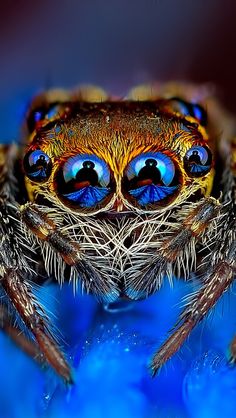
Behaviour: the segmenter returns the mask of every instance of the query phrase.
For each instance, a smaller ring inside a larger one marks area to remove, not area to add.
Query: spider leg
[[[49,321],[45,313],[33,294],[31,287],[26,281],[22,279],[17,271],[13,270],[8,270],[1,280],[1,284],[12,304],[29,330],[31,331],[35,338],[41,351],[51,366],[55,369],[58,374],[64,378],[67,383],[72,383],[71,370],[56,342],[54,337],[51,332],[49,326]]]
[[[135,299],[135,295],[140,293],[148,295],[160,288],[164,277],[166,273],[171,281],[173,274],[173,267],[176,263],[178,270],[178,275],[180,275],[181,266],[184,270],[185,276],[188,277],[190,268],[195,264],[195,246],[198,241],[202,240],[213,220],[215,220],[219,214],[221,206],[217,199],[210,197],[203,199],[195,205],[190,204],[184,210],[181,216],[184,217],[184,221],[178,221],[177,226],[171,232],[171,236],[163,240],[160,246],[154,253],[152,261],[147,264],[143,269],[142,273],[138,275],[137,274],[131,275],[127,282],[127,292],[131,298]]]
[[[16,153],[15,147],[3,147],[0,147],[0,283],[4,292],[24,323],[34,336],[40,350],[47,361],[67,382],[72,382],[71,371],[52,333],[46,313],[34,295],[28,279],[32,280],[35,273],[34,264],[35,266],[34,254],[28,244],[26,238],[21,234],[19,212],[14,198],[15,186],[15,180],[12,174],[12,168]],[[16,337],[16,333],[2,317],[2,328],[10,334],[13,338],[19,342],[34,356],[37,350],[33,345],[26,345],[25,340]],[[3,314],[3,307],[0,312]]]
[[[13,324],[13,318],[9,315],[5,306],[1,304],[0,309],[0,327],[11,339],[18,346],[27,354],[41,363],[46,361],[44,357],[40,351],[38,345],[29,339],[24,335],[22,331],[17,325]]]
[[[236,364],[236,337],[235,335],[230,345],[230,354],[231,354],[230,358],[230,362]]]
[[[154,376],[158,370],[172,355],[178,351],[195,326],[199,323],[216,303],[220,297],[231,285],[234,279],[236,266],[235,265],[235,260],[229,254],[229,258],[215,264],[205,279],[204,284],[196,295],[191,300],[185,311],[181,314],[181,325],[179,325],[165,342],[154,356],[152,362],[151,366]],[[236,248],[231,247],[232,253],[234,250],[234,258],[236,255]]]
[[[219,232],[218,238],[206,259],[205,272],[203,284],[196,294],[190,296],[189,301],[184,311],[181,315],[177,326],[166,341],[154,355],[151,366],[154,376],[158,370],[174,353],[178,351],[194,327],[205,317],[221,296],[230,286],[235,279],[236,269],[236,193],[235,170],[235,155],[232,149],[231,158],[227,163],[223,178],[223,200],[225,212],[222,223],[218,225]],[[236,352],[236,344],[234,339],[231,345],[232,358],[235,358]],[[236,145],[233,141],[232,148]]]
[[[103,301],[111,302],[117,299],[119,293],[112,279],[108,277],[105,281],[96,268],[92,265],[92,261],[86,256],[77,242],[71,240],[69,236],[67,236],[65,232],[60,231],[52,218],[39,207],[35,204],[28,203],[20,208],[22,221],[38,240],[45,243],[51,248],[54,253],[58,254],[61,259],[76,272],[76,280],[78,275],[82,282],[84,289],[88,292],[92,291],[98,298],[102,298]]]

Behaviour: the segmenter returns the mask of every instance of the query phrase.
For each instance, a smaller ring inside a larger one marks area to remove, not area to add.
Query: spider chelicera
[[[201,321],[234,280],[236,267],[236,239],[235,224],[236,190],[235,186],[236,156],[235,122],[203,89],[185,84],[159,86],[149,94],[148,89],[137,88],[124,100],[111,99],[100,89],[88,88],[71,93],[59,90],[45,92],[34,100],[28,113],[24,136],[25,145],[0,146],[0,268],[1,284],[6,297],[1,307],[1,323],[4,330],[31,355],[49,363],[65,381],[72,382],[70,367],[58,346],[47,313],[33,294],[32,283],[43,284],[50,276],[61,283],[65,280],[72,281],[76,291],[79,282],[85,291],[93,294],[101,300],[110,303],[120,298],[135,300],[145,298],[160,288],[165,276],[171,281],[173,275],[186,279],[197,277],[202,282],[199,290],[190,296],[175,328],[166,341],[154,355],[151,366],[154,374],[181,346],[197,323]],[[34,338],[30,341],[12,325],[8,303],[13,307]],[[232,361],[236,359],[236,338],[231,345]]]

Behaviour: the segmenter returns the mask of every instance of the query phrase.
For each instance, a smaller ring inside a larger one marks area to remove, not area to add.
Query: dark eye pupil
[[[76,182],[82,183],[87,181],[92,186],[96,186],[98,183],[98,175],[94,168],[95,166],[95,164],[91,161],[88,160],[83,162],[83,168],[80,169],[77,173],[75,179]]]
[[[186,155],[184,159],[184,167],[186,171],[190,176],[195,177],[200,177],[208,173],[211,169],[212,157],[211,153],[207,147],[199,146],[194,146],[193,148],[188,151],[187,151]]]
[[[188,161],[189,162],[195,162],[197,164],[201,164],[201,159],[198,153],[198,151],[193,151],[193,153],[189,156]]]
[[[167,155],[167,153],[149,151],[151,152],[142,153],[129,162],[125,170],[121,185],[123,194],[129,202],[136,206],[155,209],[160,206],[164,206],[170,203],[176,198],[181,182],[181,175],[177,165],[172,158]]]
[[[151,180],[149,181],[155,184],[159,183],[161,179],[161,175],[159,170],[157,167],[157,161],[154,159],[150,158],[145,161],[145,166],[139,171],[138,176],[138,183],[143,181],[144,180]]]
[[[111,173],[106,163],[101,159],[95,155],[83,154],[78,154],[71,157],[60,166],[55,177],[56,186],[58,195],[64,204],[79,210],[92,210],[106,204],[112,197],[112,191],[114,191],[113,180]]]
[[[83,167],[86,168],[92,168],[92,170],[95,166],[95,164],[91,161],[86,161],[83,163]]]
[[[39,167],[41,166],[46,167],[47,165],[47,163],[44,155],[40,155],[39,159],[34,163],[36,164],[32,164],[31,167],[36,166],[34,167]]]
[[[44,153],[40,150],[33,150],[35,151],[31,151],[26,154],[23,162],[24,168],[26,174],[31,180],[40,182],[44,181],[48,179],[50,175],[52,166],[50,158]]]

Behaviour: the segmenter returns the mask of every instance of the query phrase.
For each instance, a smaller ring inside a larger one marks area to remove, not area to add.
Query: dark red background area
[[[0,1],[0,134],[3,139],[15,138],[22,111],[21,106],[39,88],[53,86],[69,87],[83,83],[93,83],[98,84],[115,93],[124,94],[128,88],[139,83],[157,80],[182,79],[204,82],[209,81],[217,85],[224,100],[231,108],[236,110],[236,84],[235,80],[236,68],[236,2],[229,0],[92,0],[46,1],[34,2],[26,0],[10,1]]]

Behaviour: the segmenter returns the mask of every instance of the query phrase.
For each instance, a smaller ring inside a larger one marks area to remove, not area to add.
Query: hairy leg
[[[224,176],[223,199],[225,214],[218,226],[218,235],[217,240],[206,258],[205,269],[205,274],[203,280],[203,284],[197,293],[192,296],[180,318],[177,326],[170,336],[157,352],[154,356],[151,366],[154,375],[158,370],[174,353],[178,351],[194,327],[205,317],[221,296],[230,286],[235,279],[236,269],[236,185],[234,172],[232,169],[231,159],[228,163]],[[235,358],[235,339],[231,346],[232,357]]]
[[[191,269],[193,269],[196,259],[196,254],[195,249],[196,243],[203,239],[212,223],[219,215],[221,206],[216,199],[211,197],[204,198],[196,204],[190,204],[180,210],[176,215],[176,225],[169,232],[169,236],[159,243],[159,245],[153,254],[152,261],[145,265],[140,274],[135,271],[129,275],[127,282],[128,293],[130,297],[135,298],[135,294],[139,295],[141,292],[147,296],[160,288],[164,277],[167,275],[171,281],[173,275],[176,269],[178,276],[181,272],[187,278]]]
[[[236,364],[236,336],[235,336],[232,341],[230,345],[230,355],[231,353],[230,360],[231,362]]]
[[[21,207],[21,219],[27,228],[40,243],[43,243],[52,250],[54,256],[58,255],[61,260],[67,265],[71,267],[72,275],[75,281],[81,280],[83,288],[87,292],[91,292],[104,301],[111,302],[117,299],[119,292],[116,288],[116,286],[111,277],[102,277],[100,273],[93,265],[91,260],[82,251],[79,243],[72,241],[66,233],[61,231],[49,214],[45,213],[44,210],[37,205],[29,203]]]
[[[15,189],[14,184],[14,178],[12,174],[12,169],[16,151],[15,147],[0,147],[0,284],[6,295],[24,323],[34,336],[38,344],[40,350],[45,358],[57,372],[68,382],[72,381],[70,369],[52,333],[46,313],[33,294],[29,281],[33,281],[35,274],[35,255],[23,235],[20,227],[21,223],[14,196]],[[4,328],[15,337],[17,336],[5,321]],[[33,347],[27,347],[34,357],[35,351]],[[20,342],[20,339],[14,338]]]
[[[50,329],[49,320],[46,313],[36,299],[29,284],[19,276],[19,275],[15,270],[11,270],[6,272],[6,273],[2,280],[2,286],[12,304],[29,330],[31,331],[35,338],[41,351],[49,363],[56,371],[60,376],[64,378],[66,382],[71,383],[72,381],[71,371]]]
[[[26,353],[33,358],[41,363],[46,362],[45,358],[40,351],[38,345],[29,339],[25,336],[20,328],[13,322],[13,318],[8,314],[6,306],[2,305],[0,307],[0,327],[11,339],[18,346]]]
[[[229,256],[228,258],[215,264],[205,279],[204,284],[199,291],[196,296],[192,298],[187,308],[180,317],[181,325],[178,326],[154,356],[152,362],[151,367],[154,375],[158,370],[174,353],[178,351],[195,326],[199,323],[216,303],[220,297],[231,285],[234,279],[236,266],[235,265],[235,260]],[[236,256],[235,250],[231,249],[235,252],[234,257]]]
[[[29,245],[27,236],[22,229],[22,221],[27,230],[31,231],[34,237],[34,242],[38,241],[46,245],[67,265],[73,269],[78,281],[78,275],[82,281],[84,288],[88,291],[92,290],[100,296],[102,292],[105,298],[109,301],[117,297],[117,292],[112,281],[103,280],[83,254],[78,243],[72,241],[67,235],[62,233],[50,217],[35,205],[28,204],[20,208],[15,199],[15,180],[12,173],[17,151],[14,147],[0,147],[0,283],[10,303],[12,304],[26,326],[32,333],[40,350],[42,362],[44,358],[67,383],[72,381],[71,371],[65,358],[55,338],[45,311],[34,296],[30,282],[37,281],[36,268],[36,255],[34,251],[34,245]],[[23,339],[15,337],[17,333],[8,327],[8,330],[15,339],[26,346]],[[35,347],[27,345],[27,349],[34,357],[35,353]],[[63,281],[64,270],[59,268],[59,272]]]

